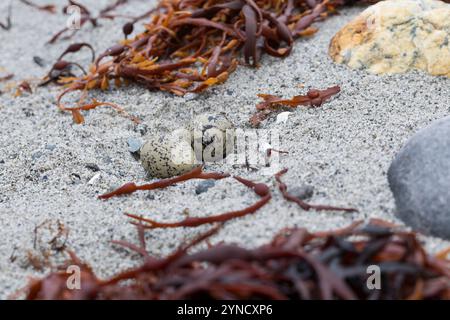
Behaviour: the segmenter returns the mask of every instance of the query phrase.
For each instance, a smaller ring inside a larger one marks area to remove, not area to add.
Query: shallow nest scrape
[[[67,289],[68,278],[72,276],[64,270],[52,273],[43,279],[34,281],[28,287],[27,299],[450,299],[450,261],[445,258],[447,251],[435,256],[427,255],[414,233],[399,230],[390,224],[379,220],[375,220],[361,228],[361,222],[354,223],[347,228],[326,232],[311,233],[302,228],[287,229],[279,233],[271,242],[256,249],[246,249],[235,245],[219,244],[194,253],[187,253],[190,248],[205,240],[219,229],[219,225],[165,258],[160,259],[150,256],[145,248],[144,229],[138,226],[140,246],[121,242],[116,242],[141,254],[145,260],[139,267],[122,272],[107,280],[99,280],[90,267],[82,263],[73,255],[69,264],[79,264],[81,271],[80,291]]]
[[[81,77],[67,76],[69,68],[74,64],[61,60],[55,64],[46,82],[56,81],[67,86],[58,99],[58,106],[63,110],[71,111],[77,123],[83,122],[80,110],[88,110],[104,104],[98,102],[83,104],[85,93],[89,90],[96,88],[107,89],[112,81],[117,86],[130,81],[142,84],[147,88],[168,91],[178,95],[201,92],[211,86],[224,82],[239,64],[238,59],[242,52],[246,65],[257,67],[263,52],[276,57],[285,57],[292,51],[294,38],[313,34],[318,30],[310,25],[336,11],[336,7],[346,4],[347,0],[233,0],[229,1],[217,0],[163,0],[149,15],[149,21],[144,25],[145,31],[110,48],[98,56],[87,73]],[[84,94],[77,107],[70,108],[64,106],[61,100],[66,93],[81,90]],[[133,21],[122,27],[126,36],[133,32]],[[84,44],[71,46],[65,53],[79,51]]]

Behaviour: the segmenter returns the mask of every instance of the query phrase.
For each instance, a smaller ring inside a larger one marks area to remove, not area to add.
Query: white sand
[[[139,126],[105,108],[87,112],[85,125],[73,125],[70,114],[60,113],[55,106],[56,88],[41,88],[33,94],[14,99],[9,92],[0,96],[0,298],[5,298],[26,283],[28,276],[42,274],[22,263],[28,249],[33,249],[33,228],[47,219],[60,220],[70,229],[69,247],[91,264],[100,275],[107,276],[140,261],[138,257],[108,242],[113,239],[136,241],[135,230],[121,213],[128,211],[168,221],[182,219],[182,209],[189,207],[192,215],[207,215],[241,207],[255,201],[256,197],[232,179],[221,180],[205,194],[195,195],[196,180],[153,193],[142,192],[126,197],[116,198],[106,202],[97,200],[96,196],[115,186],[131,181],[145,182],[144,170],[127,150],[127,137],[141,138],[141,128],[170,129],[187,123],[193,114],[209,111],[224,112],[239,128],[248,128],[247,120],[254,111],[258,93],[270,93],[287,97],[304,92],[298,85],[322,88],[337,84],[342,86],[341,94],[319,109],[309,110],[298,108],[290,116],[287,124],[281,125],[269,120],[262,128],[280,130],[282,141],[280,148],[291,152],[281,158],[281,165],[290,169],[284,180],[291,186],[310,184],[316,188],[312,203],[358,207],[360,213],[305,212],[293,204],[285,202],[276,189],[272,178],[242,167],[218,166],[213,168],[268,183],[275,189],[272,202],[255,214],[228,223],[212,242],[229,241],[252,246],[265,242],[284,226],[302,226],[314,230],[341,227],[356,219],[376,217],[394,221],[394,201],[387,183],[386,173],[392,158],[406,140],[418,129],[450,113],[450,80],[417,72],[401,75],[380,77],[334,65],[327,55],[328,43],[335,32],[363,9],[354,7],[320,24],[320,30],[312,39],[298,41],[292,54],[283,60],[265,56],[258,70],[242,67],[230,77],[229,81],[194,99],[175,97],[167,93],[153,92],[134,86],[96,95],[100,99],[117,103],[142,119],[145,124]],[[14,3],[13,29],[8,32],[0,30],[0,66],[16,74],[15,80],[41,76],[70,42],[62,41],[54,45],[44,45],[53,32],[65,26],[65,16],[51,15]],[[150,252],[156,255],[166,254],[186,239],[191,238],[204,228],[148,231],[147,236]],[[77,34],[73,41],[93,43],[99,52],[121,38],[121,20],[101,22],[102,27],[94,29],[88,26]],[[148,7],[148,1],[135,0],[125,7],[128,13],[136,14]],[[434,238],[426,238],[429,250],[434,251],[450,243]],[[90,163],[97,164],[102,176],[91,186],[87,182],[97,173],[85,166]],[[49,65],[45,68],[38,67],[31,59],[34,55],[43,57]],[[86,51],[73,57],[86,65],[90,54]],[[106,1],[81,1],[100,9]],[[7,2],[1,1],[0,12],[4,12]],[[12,254],[19,257],[13,262],[9,261]]]

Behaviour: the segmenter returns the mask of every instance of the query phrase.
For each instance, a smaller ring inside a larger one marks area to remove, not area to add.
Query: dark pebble
[[[294,187],[288,190],[289,193],[294,196],[300,199],[300,200],[304,200],[308,199],[312,197],[314,193],[314,187],[309,185],[303,185],[305,186],[295,187]]]
[[[35,56],[34,55],[33,60],[38,66],[43,67],[47,64],[45,62],[41,57],[37,56]]]
[[[100,170],[100,169],[98,165],[93,163],[89,163],[85,165],[86,167],[87,168],[95,172],[101,171]]]
[[[206,192],[211,188],[215,186],[215,180],[206,180],[198,183],[195,189],[195,193],[198,195]]]

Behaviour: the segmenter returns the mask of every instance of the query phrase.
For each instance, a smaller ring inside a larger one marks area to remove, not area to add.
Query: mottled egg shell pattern
[[[214,162],[222,160],[229,154],[233,152],[234,148],[235,131],[232,123],[222,114],[209,114],[207,113],[196,116],[191,122],[189,128],[192,132],[192,144],[195,154],[197,160],[207,162]]]
[[[403,73],[415,69],[423,70],[433,75],[450,76],[450,4],[435,0],[386,0],[369,7],[356,18],[341,29],[332,39],[329,48],[329,54],[335,62],[345,64],[354,69],[363,69],[376,74],[384,74]]]
[[[189,131],[185,129],[180,129],[168,134],[156,133],[150,137],[141,149],[141,161],[144,168],[150,177],[159,178],[167,178],[183,174],[191,170],[199,165],[196,161],[191,145],[191,135]]]

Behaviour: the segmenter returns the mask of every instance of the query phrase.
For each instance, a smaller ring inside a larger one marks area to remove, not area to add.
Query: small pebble
[[[139,153],[140,150],[142,146],[142,142],[135,138],[131,137],[127,139],[128,147],[129,152],[133,154]]]
[[[88,163],[84,166],[87,168],[95,172],[100,171],[100,169],[98,165],[94,163]]]
[[[43,67],[47,64],[45,62],[41,57],[37,56],[35,56],[34,55],[33,60],[38,66]]]
[[[52,151],[56,148],[56,145],[54,144],[47,144],[45,147],[45,149]]]
[[[313,196],[314,192],[314,187],[309,185],[302,185],[304,186],[294,187],[288,190],[289,193],[294,196],[301,200],[305,200],[310,198]]]
[[[215,180],[211,180],[211,179],[209,180],[205,180],[198,183],[195,189],[195,193],[198,195],[206,192],[211,188],[215,186]]]
[[[198,94],[194,93],[188,93],[184,95],[184,99],[187,101],[189,101],[194,100],[198,98]]]
[[[32,159],[35,160],[39,159],[43,154],[41,151],[38,151],[32,154]]]

